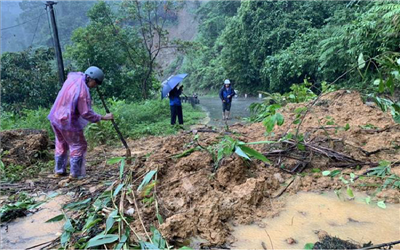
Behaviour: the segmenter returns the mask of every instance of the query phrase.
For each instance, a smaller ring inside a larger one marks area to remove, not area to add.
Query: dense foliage
[[[140,81],[145,71],[141,65],[144,51],[139,48],[136,49],[135,60],[130,60],[130,52],[124,45],[135,48],[135,44],[139,42],[138,37],[133,34],[127,34],[126,31],[115,25],[115,17],[112,12],[110,7],[103,2],[98,2],[87,14],[90,20],[87,26],[76,29],[73,34],[71,39],[74,44],[67,46],[66,53],[66,58],[70,59],[73,63],[72,68],[78,71],[84,71],[88,66],[93,65],[101,68],[106,73],[106,79],[104,83],[101,87],[106,93],[121,99],[136,100],[141,100],[140,89]]]
[[[14,111],[19,111],[26,108],[35,109],[39,107],[47,107],[54,102],[54,100],[60,87],[57,79],[58,75],[54,69],[54,51],[51,49],[38,48],[40,49],[30,49],[17,53],[4,53],[1,57],[1,105],[3,109],[13,108]]]
[[[305,77],[319,87],[322,81],[332,82],[343,73],[357,65],[359,56],[362,52],[365,59],[373,58],[387,51],[399,52],[400,22],[400,2],[371,2],[353,1],[345,2],[323,1],[250,1],[223,1],[206,3],[198,12],[202,18],[197,39],[202,49],[192,53],[185,58],[183,68],[191,74],[188,79],[193,88],[207,92],[211,89],[218,89],[224,78],[233,79],[236,88],[243,92],[254,93],[258,91],[281,92],[289,91],[290,86],[295,83],[301,83]],[[370,90],[374,79],[378,76],[375,65],[369,64],[368,74],[361,74],[356,70],[341,78],[336,85]]]

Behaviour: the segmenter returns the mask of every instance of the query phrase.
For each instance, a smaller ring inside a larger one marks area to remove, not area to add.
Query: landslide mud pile
[[[9,130],[1,131],[0,134],[1,139],[2,159],[3,163],[7,166],[9,164],[28,166],[44,156],[47,149],[48,149],[49,139],[47,132],[44,130],[20,129],[15,130]]]
[[[303,134],[307,145],[303,151],[286,143],[251,146],[264,154],[271,160],[271,165],[260,161],[246,161],[234,154],[223,159],[216,171],[213,158],[208,150],[197,150],[184,157],[179,158],[173,157],[196,145],[194,135],[186,133],[162,138],[154,137],[134,142],[133,149],[137,158],[134,168],[137,175],[136,187],[140,182],[140,176],[151,170],[158,170],[156,190],[160,213],[165,222],[158,226],[164,237],[173,243],[181,243],[191,237],[196,236],[206,240],[213,246],[226,244],[231,241],[230,232],[233,224],[249,224],[267,216],[272,216],[278,213],[282,203],[278,200],[271,201],[284,191],[295,193],[299,191],[320,191],[337,189],[344,186],[338,178],[323,177],[320,171],[341,169],[343,174],[354,173],[359,176],[381,160],[396,162],[400,159],[399,149],[400,143],[400,128],[393,121],[390,115],[382,112],[376,106],[368,106],[363,103],[359,94],[355,92],[338,91],[324,95],[308,114],[303,122],[299,133]],[[276,140],[290,129],[293,134],[297,125],[291,124],[295,118],[294,109],[308,104],[290,104],[280,110],[285,118],[284,126],[276,127],[274,136],[265,137],[265,128],[261,123],[248,125],[235,125],[230,127],[231,131],[228,135],[245,142],[251,142],[265,140]],[[204,132],[197,132],[199,144],[206,148],[219,142],[226,133]],[[142,202],[140,209],[145,225],[158,225],[154,206],[149,206]],[[390,202],[399,203],[399,190],[385,189],[376,196]],[[355,189],[373,192],[376,187],[358,186],[363,183],[374,182],[374,177],[355,181]],[[312,145],[339,154],[340,159],[313,151]],[[132,226],[141,233],[140,222],[136,220]],[[392,172],[399,175],[399,167],[393,164]],[[310,172],[314,168],[319,168],[320,172]],[[275,153],[285,147],[285,152]],[[303,175],[292,176],[300,171]],[[144,195],[138,199],[143,202]],[[291,171],[298,165],[297,171]]]

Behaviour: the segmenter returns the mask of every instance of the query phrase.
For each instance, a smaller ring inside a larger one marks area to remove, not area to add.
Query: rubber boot
[[[84,163],[84,157],[82,156],[78,157],[72,157],[70,160],[70,178],[77,179],[82,178],[85,176]]]
[[[56,155],[55,158],[55,168],[54,170],[55,174],[61,176],[66,175],[67,171],[66,170],[68,156],[66,155]]]
[[[231,111],[227,111],[226,114],[226,120],[229,120],[230,112]]]
[[[225,112],[222,112],[222,115],[224,121],[225,119]]]

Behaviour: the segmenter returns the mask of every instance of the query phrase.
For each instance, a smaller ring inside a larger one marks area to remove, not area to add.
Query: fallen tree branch
[[[367,247],[362,248],[359,250],[366,250],[375,249],[388,246],[392,246],[400,243],[400,240],[399,240],[397,241],[396,241],[385,243],[374,245]]]

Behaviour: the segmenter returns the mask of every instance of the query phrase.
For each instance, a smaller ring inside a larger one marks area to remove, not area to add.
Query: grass
[[[138,103],[129,103],[125,101],[117,101],[109,99],[107,103],[111,112],[114,114],[116,122],[124,136],[131,138],[138,138],[150,135],[166,135],[176,133],[180,127],[174,127],[170,125],[170,109],[168,100],[149,100]],[[47,117],[50,109],[41,108],[37,110],[25,110],[18,114],[10,112],[1,112],[1,130],[16,129],[43,129],[47,130],[51,139],[54,139],[54,135]],[[85,132],[89,144],[99,144],[110,143],[119,139],[111,123],[107,121],[103,121],[99,123],[93,123],[86,127]],[[191,105],[184,103],[183,108],[184,123],[186,127],[198,123],[198,121],[206,116],[205,112],[198,107],[192,107]],[[104,109],[100,106],[95,106],[94,110],[101,114],[105,114]]]

